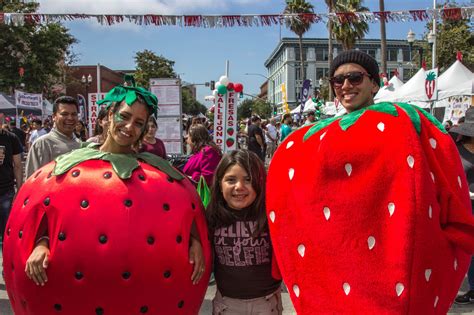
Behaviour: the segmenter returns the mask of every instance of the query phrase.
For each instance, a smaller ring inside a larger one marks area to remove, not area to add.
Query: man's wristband
[[[46,240],[48,243],[49,245],[49,240],[51,239],[47,236],[43,236],[41,237],[36,241],[36,245],[38,245],[41,241]]]

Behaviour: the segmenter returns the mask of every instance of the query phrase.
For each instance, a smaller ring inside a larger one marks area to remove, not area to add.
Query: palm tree
[[[328,69],[332,68],[331,67],[332,62],[333,58],[333,44],[332,40],[333,28],[333,24],[332,19],[329,19],[328,24]],[[334,0],[325,0],[329,13],[333,13],[334,11]],[[333,93],[332,89],[329,89],[329,101],[332,101],[333,97]]]
[[[301,80],[305,80],[304,71],[304,66],[303,53],[302,40],[303,34],[307,32],[310,28],[312,23],[312,19],[302,16],[302,14],[310,14],[314,13],[313,5],[309,3],[304,0],[286,0],[286,6],[284,10],[284,14],[299,14],[299,16],[295,16],[286,19],[286,26],[293,32],[298,36],[299,41],[300,61],[301,65],[300,72],[300,76]]]
[[[387,73],[387,47],[386,36],[385,19],[382,18],[380,21],[381,41],[381,67],[382,73],[388,74]],[[381,12],[385,11],[384,6],[384,0],[379,0],[379,9]]]
[[[368,31],[369,27],[366,21],[351,20],[353,21],[344,21],[334,24],[333,28],[335,37],[342,45],[344,50],[349,50],[353,48],[357,39],[362,39]],[[335,3],[335,11],[339,13],[348,12],[367,12],[370,10],[366,7],[362,6],[363,0],[349,0],[343,1],[337,0]]]

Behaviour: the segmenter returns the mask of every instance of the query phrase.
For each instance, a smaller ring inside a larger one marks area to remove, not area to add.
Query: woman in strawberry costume
[[[39,170],[28,180],[17,196],[6,230],[3,255],[6,286],[15,314],[50,314],[57,313],[74,315],[93,314],[197,314],[205,294],[210,273],[211,253],[202,205],[192,183],[161,158],[149,153],[135,153],[134,149],[145,134],[148,119],[157,109],[157,98],[147,90],[135,86],[133,80],[131,86],[117,86],[109,92],[101,103],[107,105],[109,126],[106,141],[102,144],[90,144],[83,148],[62,156]]]
[[[271,163],[267,183],[267,208],[271,235],[280,269],[298,314],[446,314],[463,279],[474,249],[474,224],[466,179],[455,145],[440,123],[433,117],[418,107],[401,103],[387,103],[373,104],[373,97],[379,87],[379,70],[375,59],[362,52],[353,50],[343,52],[334,59],[330,72],[330,82],[336,96],[347,111],[347,115],[326,119],[293,132],[280,146]]]

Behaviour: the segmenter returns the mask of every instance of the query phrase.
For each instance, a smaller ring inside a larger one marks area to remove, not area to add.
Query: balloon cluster
[[[234,83],[230,82],[227,76],[223,75],[216,84],[216,88],[213,92],[213,96],[217,97],[217,94],[225,95],[228,91],[234,91],[237,93],[242,93],[243,91],[243,85],[240,83]]]

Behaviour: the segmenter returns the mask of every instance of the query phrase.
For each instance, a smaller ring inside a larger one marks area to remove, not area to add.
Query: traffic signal
[[[216,81],[212,80],[210,82],[210,89],[211,91],[215,90],[215,82]]]
[[[276,116],[277,114],[277,106],[274,105],[273,108],[273,115]]]

